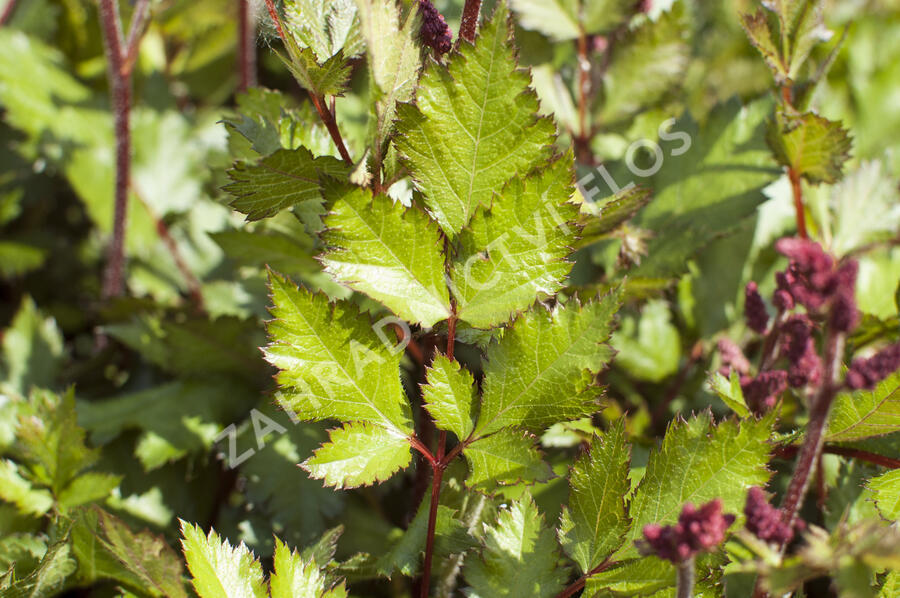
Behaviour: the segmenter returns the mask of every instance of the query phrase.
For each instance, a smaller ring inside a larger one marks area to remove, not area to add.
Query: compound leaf
[[[417,90],[416,106],[402,105],[399,110],[398,147],[406,157],[414,179],[425,196],[425,204],[446,233],[454,237],[469,221],[479,207],[488,207],[494,193],[499,191],[510,178],[526,174],[549,160],[556,127],[549,118],[538,117],[539,101],[529,88],[530,75],[518,69],[510,39],[511,31],[506,8],[502,4],[483,27],[474,45],[464,42],[450,60],[449,69],[437,64],[429,64]]]
[[[605,343],[609,338],[612,318],[619,306],[622,289],[619,287],[599,300],[582,306],[573,301],[550,310],[538,307],[519,318],[499,342],[487,348],[483,400],[475,435],[482,436],[508,426],[522,426],[531,430],[540,430],[556,422],[574,419],[595,411],[598,391],[591,388],[594,377],[612,357],[612,351]]]
[[[200,598],[268,598],[261,565],[243,543],[235,547],[231,546],[228,540],[222,539],[213,529],[205,536],[199,526],[182,521],[183,546],[185,559],[193,578],[193,585]]]
[[[444,278],[444,265],[440,232],[426,214],[415,207],[408,208],[384,195],[373,196],[370,192],[358,187],[334,187],[326,188],[331,211],[325,220],[326,231],[322,238],[330,248],[320,259],[328,273],[336,280],[381,302],[404,320],[430,327],[450,314],[449,293]]]
[[[836,397],[829,423],[826,440],[830,442],[839,441],[851,441],[888,434],[900,430],[900,370],[879,382],[875,389],[841,393]]]
[[[424,405],[433,419],[437,428],[453,432],[460,441],[466,440],[473,431],[477,415],[476,391],[473,375],[456,361],[449,360],[445,355],[437,353],[427,371],[427,384],[422,386],[422,390]]]
[[[481,556],[471,556],[467,559],[464,575],[472,590],[470,597],[479,598],[514,596],[520,598],[538,598],[551,597],[561,590],[566,577],[565,572],[557,568],[558,549],[552,532],[544,526],[543,518],[529,493],[525,495],[500,512],[495,526],[485,526],[484,545]]]
[[[501,485],[542,482],[549,480],[553,474],[548,464],[543,461],[540,453],[535,446],[535,438],[527,432],[513,428],[505,428],[484,438],[477,440],[466,447],[463,452],[470,465],[470,475],[466,482],[469,487],[477,489],[490,491]]]
[[[619,419],[606,434],[593,439],[590,450],[577,460],[570,474],[570,491],[568,507],[563,510],[559,538],[564,550],[578,565],[583,574],[589,572],[622,545],[623,540],[630,526],[625,507],[625,499],[630,487],[628,476],[630,456],[625,439],[624,420]]]
[[[302,466],[316,479],[322,479],[326,485],[341,488],[357,487],[384,481],[399,470],[407,467],[412,459],[408,439],[382,427],[364,422],[352,422],[330,432],[330,441],[314,452],[314,456],[305,461]]]
[[[758,421],[748,420],[739,423],[735,420],[728,420],[716,425],[708,411],[687,420],[677,420],[669,426],[660,448],[651,454],[644,476],[634,492],[628,509],[633,524],[624,546],[616,555],[617,560],[638,556],[633,541],[641,536],[644,525],[655,523],[670,523],[676,520],[684,504],[688,502],[698,505],[717,498],[722,499],[725,512],[740,513],[743,508],[747,490],[750,486],[765,486],[770,476],[766,466],[771,448],[768,442],[772,429],[774,416],[770,415]]]
[[[551,296],[561,289],[572,264],[566,260],[575,241],[577,209],[569,200],[574,190],[572,184],[571,155],[567,154],[544,171],[525,180],[513,179],[500,193],[490,211],[478,210],[469,227],[459,237],[459,251],[451,268],[451,287],[457,300],[459,318],[478,328],[487,328],[507,321],[518,311],[525,309],[541,296]]]
[[[409,406],[400,383],[399,368],[400,354],[388,345],[386,336],[365,317],[361,316],[357,307],[346,300],[331,305],[326,296],[299,289],[280,275],[271,271],[269,281],[274,307],[270,310],[275,319],[268,324],[270,343],[265,350],[266,359],[281,370],[277,379],[282,388],[284,401],[303,419],[312,420],[335,419],[342,421],[367,421],[381,426],[397,436],[406,436],[412,431]]]
[[[314,208],[322,204],[320,177],[324,175],[339,177],[347,174],[345,165],[331,156],[314,157],[308,149],[301,147],[292,150],[280,149],[254,163],[238,162],[228,173],[232,182],[224,188],[236,198],[229,204],[236,210],[247,215],[247,220],[257,220],[275,215],[282,209],[303,205]]]

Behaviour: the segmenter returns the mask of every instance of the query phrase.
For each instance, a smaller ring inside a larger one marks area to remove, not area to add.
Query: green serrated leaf
[[[475,598],[490,598],[508,596],[520,598],[550,598],[561,590],[566,579],[566,572],[556,567],[559,557],[557,545],[552,532],[544,526],[543,518],[530,494],[526,495],[512,503],[508,509],[501,510],[495,526],[485,526],[484,547],[480,556],[471,556],[467,559],[463,574],[471,588],[470,597]]]
[[[49,547],[36,570],[24,578],[18,581],[5,580],[0,576],[0,589],[3,593],[3,598],[42,598],[55,595],[61,590],[66,579],[75,572],[78,566],[75,560],[71,558],[71,547],[66,541],[61,541]]]
[[[888,573],[886,577],[877,598],[891,598],[900,594],[900,571],[893,571]]]
[[[850,441],[889,434],[900,430],[900,370],[879,382],[875,389],[840,393],[835,400],[829,422],[826,441]]]
[[[550,466],[543,461],[541,453],[536,448],[536,439],[530,434],[514,428],[506,428],[467,445],[463,452],[469,464],[470,474],[466,482],[467,486],[478,490],[493,491],[499,486],[522,483],[529,484],[545,482],[553,476]]]
[[[23,513],[40,516],[48,512],[53,505],[53,496],[46,490],[33,488],[32,484],[20,474],[15,463],[5,459],[0,462],[0,499],[13,504]]]
[[[427,384],[422,386],[423,401],[437,428],[453,432],[461,442],[465,440],[472,434],[477,416],[478,404],[476,400],[476,389],[473,375],[457,361],[452,361],[442,354],[437,352],[427,371]]]
[[[772,414],[761,420],[725,421],[716,425],[708,411],[687,420],[677,420],[670,425],[660,448],[651,454],[643,478],[635,490],[629,506],[629,514],[633,523],[624,546],[615,556],[619,560],[638,556],[633,541],[640,537],[644,526],[653,523],[667,524],[676,521],[684,504],[688,502],[699,505],[717,498],[722,499],[724,512],[737,514],[742,512],[748,487],[765,486],[770,476],[767,465],[771,448],[768,442],[775,418]]]
[[[288,51],[288,56],[276,53],[300,85],[311,94],[320,98],[327,96],[340,96],[346,91],[351,73],[351,65],[341,51],[323,61],[319,61],[315,53],[311,48],[299,46],[290,36],[285,40]]]
[[[575,463],[570,474],[570,491],[568,508],[564,508],[559,531],[559,538],[564,550],[578,565],[582,573],[587,573],[599,565],[621,545],[630,525],[625,506],[625,497],[631,487],[628,479],[630,456],[630,451],[625,439],[624,419],[619,419],[603,436],[594,436],[590,451],[581,456]]]
[[[296,550],[292,551],[276,537],[275,541],[274,572],[270,579],[270,588],[271,598],[347,598],[347,591],[343,584],[336,587],[331,588],[325,575],[319,569],[315,560],[304,560]]]
[[[741,417],[747,417],[750,413],[745,401],[740,383],[740,379],[737,373],[732,371],[728,379],[718,372],[713,373],[709,379],[709,384],[712,391],[716,393],[725,404]]]
[[[813,184],[838,182],[843,176],[843,167],[849,157],[852,142],[847,131],[837,122],[831,121],[812,113],[789,117],[780,111],[768,130],[767,139],[779,162],[783,165],[792,169]]]
[[[408,438],[379,426],[363,422],[352,422],[330,432],[330,441],[314,452],[314,456],[305,461],[302,466],[312,477],[323,480],[326,485],[338,488],[351,488],[385,481],[398,471],[407,467],[410,463],[412,457]]]
[[[384,195],[373,196],[369,191],[356,187],[341,187],[334,185],[325,188],[331,211],[324,221],[326,232],[321,236],[329,249],[320,259],[326,270],[335,280],[372,297],[382,303],[404,320],[429,327],[451,315],[449,293],[444,278],[444,263],[440,231],[425,213],[414,207],[408,208]]]
[[[271,341],[265,350],[266,359],[281,370],[277,378],[283,392],[285,402],[302,418],[310,420],[335,419],[342,421],[365,421],[379,425],[399,437],[408,436],[412,431],[410,408],[400,384],[399,372],[400,354],[379,337],[375,328],[366,317],[361,317],[356,306],[348,302],[329,303],[326,296],[300,289],[272,271],[269,277],[273,303],[272,314],[275,318],[267,327]]]
[[[475,433],[477,438],[509,426],[522,426],[530,430],[541,430],[554,423],[574,419],[595,412],[598,391],[592,388],[593,378],[612,358],[612,350],[605,343],[609,338],[612,319],[620,304],[622,290],[621,286],[599,300],[582,306],[573,300],[563,306],[558,305],[551,311],[538,307],[519,318],[498,343],[488,347],[482,406]]]
[[[540,103],[529,88],[530,76],[525,72],[518,70],[510,40],[511,32],[505,5],[501,5],[492,18],[485,23],[475,44],[462,43],[459,51],[450,58],[449,69],[434,63],[426,69],[416,93],[416,106],[404,105],[399,109],[398,148],[406,157],[414,179],[425,197],[426,205],[447,235],[454,236],[464,228],[479,207],[489,207],[494,193],[499,192],[511,177],[525,175],[549,160],[555,129],[551,119],[536,117]]]
[[[221,538],[213,529],[205,536],[199,526],[182,521],[182,543],[185,559],[193,578],[193,586],[200,598],[268,598],[262,569],[259,562],[243,543],[233,548],[227,540]]]
[[[315,157],[308,149],[301,147],[294,150],[281,149],[255,163],[239,162],[227,172],[233,182],[223,188],[236,198],[229,204],[236,210],[247,215],[247,220],[257,220],[275,215],[280,210],[305,204],[314,208],[322,204],[320,176],[346,177],[347,171],[345,164],[330,156]]]
[[[105,500],[119,485],[122,479],[120,476],[97,472],[87,472],[73,479],[60,493],[58,499],[58,506],[61,511],[65,512],[79,506],[98,501]]]
[[[657,596],[659,591],[670,587],[674,587],[676,583],[676,569],[670,562],[651,556],[627,561],[618,566],[588,577],[585,587],[585,596],[593,596],[606,594],[618,597]]]
[[[873,498],[877,508],[885,519],[893,521],[900,520],[900,470],[893,470],[879,476],[871,478],[866,485]]]
[[[767,11],[757,11],[752,14],[742,14],[740,18],[742,27],[753,45],[760,53],[779,84],[786,82],[788,78],[787,68],[783,61],[780,45],[775,39]]]
[[[31,468],[36,481],[48,487],[57,499],[71,481],[83,470],[96,462],[99,457],[99,450],[89,449],[85,444],[85,431],[77,425],[73,392],[71,390],[62,396],[45,391],[35,392],[31,398],[32,416],[22,416],[19,423],[18,438],[22,453],[26,459],[33,463]]]
[[[469,227],[459,235],[459,249],[450,270],[451,288],[457,300],[459,318],[478,328],[487,328],[507,321],[518,312],[533,304],[537,298],[554,295],[561,287],[572,266],[567,259],[575,240],[577,229],[573,223],[577,216],[577,209],[569,200],[573,192],[570,153],[542,172],[524,180],[514,178],[498,195],[491,210],[478,209]]]
[[[139,588],[154,596],[164,596],[168,598],[187,598],[182,579],[183,570],[180,559],[163,538],[154,535],[147,531],[136,534],[127,527],[124,522],[99,508],[95,507],[85,513],[85,521],[101,546],[136,578]]]
[[[32,299],[27,296],[23,301],[10,326],[3,334],[2,341],[4,373],[7,383],[23,395],[33,386],[50,388],[54,386],[63,353],[63,338],[53,318],[47,318],[40,312]]]

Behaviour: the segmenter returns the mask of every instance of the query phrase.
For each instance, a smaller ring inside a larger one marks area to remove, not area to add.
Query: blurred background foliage
[[[88,0],[19,0],[0,30],[0,286],[4,383],[0,404],[0,453],[26,473],[4,466],[0,508],[0,569],[15,561],[20,577],[45,555],[58,533],[41,516],[55,503],[61,511],[99,502],[137,529],[147,527],[175,542],[178,518],[208,526],[264,555],[271,555],[273,532],[292,545],[308,545],[340,520],[346,526],[337,557],[346,559],[359,552],[384,555],[377,568],[386,573],[409,566],[410,534],[425,534],[410,521],[413,474],[379,486],[338,493],[323,488],[296,467],[323,438],[325,426],[293,423],[273,405],[271,371],[261,358],[266,314],[265,264],[333,297],[353,297],[369,310],[374,304],[326,280],[314,258],[320,243],[299,209],[249,224],[229,207],[225,171],[232,163],[301,143],[323,154],[338,154],[302,91],[269,47],[277,44],[260,7],[258,75],[261,88],[238,94],[236,2],[220,0],[160,0],[153,2],[151,23],[140,47],[134,80],[133,169],[127,236],[127,296],[110,302],[100,302],[100,274],[112,225],[114,138],[96,4]],[[516,0],[514,7],[521,64],[530,67],[543,110],[556,116],[559,150],[575,149],[579,178],[592,176],[600,206],[616,198],[596,169],[601,164],[621,188],[633,181],[653,199],[611,230],[600,230],[579,249],[568,293],[588,295],[627,275],[630,300],[613,343],[619,354],[603,381],[610,387],[603,417],[552,428],[542,440],[550,463],[563,474],[577,445],[595,426],[626,412],[635,469],[676,411],[727,410],[706,387],[718,337],[747,338],[740,305],[746,280],[767,281],[784,264],[771,248],[774,239],[795,229],[790,189],[764,140],[765,122],[772,116],[772,77],[741,29],[738,13],[752,9],[750,1],[650,0],[639,14],[604,12],[590,38],[591,94],[586,107],[579,109],[579,23],[564,18],[567,0]],[[811,106],[852,131],[853,154],[841,183],[807,188],[813,235],[840,255],[859,254],[858,303],[867,316],[856,346],[900,336],[897,314],[900,255],[894,246],[900,219],[900,3],[896,0],[828,0],[823,13],[831,38],[813,50],[811,72],[822,66],[842,38],[832,66],[810,95]],[[349,93],[336,101],[337,120],[352,155],[361,156],[370,132],[365,60],[356,58]],[[21,417],[39,417],[70,459],[59,477],[45,481],[39,458],[12,433]],[[548,520],[555,520],[568,488],[562,476],[532,490]],[[646,169],[655,160],[646,146],[629,157],[628,148],[638,140],[658,141],[664,157],[660,170],[646,179],[628,172],[627,159]],[[256,450],[237,470],[228,470],[218,457],[230,449],[219,433],[234,423],[239,453]],[[435,4],[456,32],[462,1],[438,0]],[[867,508],[859,492],[832,496],[837,517],[847,505]],[[396,581],[371,585],[371,595],[403,595]],[[392,195],[408,203],[412,186],[403,178],[391,188]],[[254,428],[270,426],[270,443],[256,447]],[[110,577],[82,569],[78,585]],[[681,140],[665,136],[686,131],[692,146],[678,155]],[[834,464],[834,482],[856,474]],[[270,420],[251,419],[255,407]],[[98,350],[97,334],[109,340]]]

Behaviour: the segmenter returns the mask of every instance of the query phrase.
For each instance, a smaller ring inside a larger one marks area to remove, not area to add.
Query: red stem
[[[586,140],[589,136],[587,114],[588,97],[590,90],[590,76],[591,66],[589,58],[588,37],[582,30],[578,39],[578,54],[579,80],[578,87],[579,97],[578,105],[579,129],[578,138]]]
[[[808,238],[803,200],[802,184],[799,173],[793,168],[788,168],[788,174],[791,185],[796,217],[796,221],[798,232],[798,236],[804,239]],[[786,107],[793,109],[793,89],[788,85],[782,85],[781,90],[782,100]]]
[[[837,390],[836,376],[839,369],[844,337],[838,333],[830,333],[826,342],[825,371],[822,386],[811,407],[809,421],[805,440],[799,452],[794,473],[790,482],[781,508],[784,521],[789,524],[793,524],[807,491],[812,471],[823,448],[824,434],[833,400]]]
[[[111,101],[114,114],[114,126],[116,142],[116,165],[115,182],[113,236],[108,252],[108,259],[104,275],[102,294],[105,299],[122,295],[123,287],[124,244],[127,219],[128,195],[130,172],[130,129],[129,122],[131,103],[131,73],[125,62],[121,24],[115,0],[99,0],[101,27],[107,59]]]
[[[348,165],[353,166],[353,161],[346,148],[339,129],[333,115],[324,104],[324,98],[311,93],[310,92],[310,96],[319,115],[335,144],[342,158]]]
[[[587,578],[595,574],[603,571],[616,563],[607,558],[596,567],[583,575],[556,596],[555,598],[569,598],[585,587]]]
[[[11,18],[15,9],[17,0],[8,0],[4,8],[2,13],[0,13],[0,25],[6,24]]]
[[[237,54],[239,77],[239,90],[243,92],[257,84],[256,70],[256,24],[249,0],[237,0],[238,20],[238,43]]]
[[[466,0],[462,14],[459,32],[459,38],[474,44],[482,1],[480,0]]]
[[[821,451],[826,454],[832,454],[865,461],[877,465],[892,469],[900,469],[900,459],[893,458],[863,450],[845,447],[825,445]],[[775,450],[775,455],[782,458],[790,458],[796,455],[799,451],[799,447],[795,446],[783,446]]]

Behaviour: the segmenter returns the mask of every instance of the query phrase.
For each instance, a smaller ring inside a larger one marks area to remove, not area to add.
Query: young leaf
[[[414,207],[408,209],[384,195],[372,196],[370,192],[358,187],[341,187],[333,185],[325,188],[331,211],[325,220],[326,231],[322,237],[330,249],[320,258],[326,270],[334,279],[379,301],[404,320],[430,327],[450,314],[449,293],[444,278],[444,263],[440,232],[425,213]]]
[[[611,233],[633,218],[636,214],[652,200],[652,194],[649,188],[635,186],[630,188],[622,190],[618,193],[594,204],[583,204],[578,223],[583,226],[579,238],[576,242],[576,247],[583,247],[609,237]]]
[[[529,88],[530,76],[518,69],[510,41],[511,29],[505,4],[500,4],[492,18],[485,23],[475,44],[462,43],[459,52],[451,57],[448,69],[434,63],[428,66],[417,91],[416,106],[404,105],[399,108],[398,147],[407,158],[414,179],[424,194],[426,205],[448,236],[455,236],[469,221],[479,207],[489,207],[493,194],[499,191],[511,177],[525,175],[550,159],[555,127],[549,118],[535,116],[540,106],[536,96]]]
[[[262,569],[259,563],[243,543],[234,548],[213,530],[205,536],[199,526],[182,521],[183,546],[185,559],[193,578],[193,585],[200,598],[268,598]]]
[[[4,459],[0,463],[0,499],[13,504],[23,513],[40,516],[49,511],[53,504],[53,496],[44,489],[35,489],[29,481],[20,475],[16,466],[12,461]]]
[[[461,442],[466,440],[473,431],[477,415],[476,390],[473,375],[456,361],[450,361],[445,355],[437,353],[427,370],[427,384],[422,386],[423,401],[437,428],[453,432]]]
[[[713,373],[709,380],[711,390],[716,393],[725,404],[741,417],[747,417],[750,413],[745,401],[740,383],[740,377],[736,372],[732,371],[728,379],[718,372]]]
[[[23,455],[37,465],[33,469],[37,481],[50,488],[55,497],[59,497],[63,491],[82,470],[95,463],[99,456],[99,451],[88,448],[85,444],[85,431],[77,425],[73,390],[61,396],[43,390],[33,393],[31,400],[34,416],[20,418],[18,435]]]
[[[841,393],[836,397],[831,413],[826,441],[850,441],[889,434],[900,430],[900,370],[879,382],[875,389]]]
[[[471,488],[488,491],[495,490],[497,486],[527,483],[545,482],[552,477],[553,473],[549,465],[543,461],[540,452],[536,449],[534,436],[515,428],[506,428],[469,444],[463,451],[470,467],[470,475],[465,483]]]
[[[812,183],[836,183],[843,177],[843,164],[848,160],[852,143],[847,131],[841,124],[811,113],[795,116],[788,116],[779,112],[769,129],[767,139],[777,158],[781,164],[794,170]]]
[[[347,598],[347,591],[343,583],[338,586],[330,588],[326,578],[319,569],[314,559],[305,561],[296,550],[292,551],[276,537],[275,541],[274,572],[270,579],[270,588],[271,598]]]
[[[314,456],[305,461],[302,466],[312,477],[323,480],[326,485],[341,488],[350,488],[385,481],[400,469],[404,469],[410,464],[411,456],[409,441],[405,435],[400,436],[382,427],[364,422],[352,422],[330,432],[330,441],[314,452]]]
[[[341,421],[367,421],[381,426],[396,436],[406,436],[412,431],[410,409],[400,384],[399,369],[400,355],[382,341],[367,317],[361,317],[356,306],[348,302],[329,303],[326,296],[299,289],[276,273],[270,272],[269,282],[274,306],[271,311],[275,319],[267,325],[271,341],[265,350],[267,360],[281,370],[277,379],[285,394],[284,399],[300,417],[310,420],[337,419]]]
[[[508,321],[515,313],[532,305],[537,297],[555,295],[572,266],[566,259],[575,241],[577,208],[569,203],[573,190],[570,153],[542,172],[527,179],[512,179],[498,195],[491,210],[478,209],[469,227],[460,234],[460,247],[450,272],[452,289],[457,301],[459,318],[478,328],[487,328]]]
[[[319,59],[326,59],[343,50],[344,55],[349,57],[357,55],[362,49],[359,37],[359,21],[356,8],[351,0],[328,1],[324,0],[285,0],[284,5],[284,23],[297,41],[304,46],[311,48]]]
[[[605,343],[609,338],[612,318],[619,306],[623,288],[619,287],[599,300],[582,306],[573,300],[562,306],[558,305],[551,311],[538,307],[520,317],[498,343],[487,348],[483,400],[474,436],[480,437],[508,426],[522,426],[530,430],[541,430],[554,423],[574,419],[595,412],[598,391],[590,388],[594,377],[612,357],[612,351]]]
[[[550,598],[562,589],[566,577],[565,572],[557,568],[558,549],[552,532],[544,526],[543,518],[530,494],[526,494],[499,513],[497,524],[492,527],[485,526],[484,547],[480,556],[469,556],[463,573],[472,590],[469,595],[473,598],[489,598],[511,596],[519,598]]]
[[[867,482],[866,487],[871,494],[878,509],[884,518],[890,521],[895,521],[900,519],[900,470],[895,469],[876,477],[872,478]]]
[[[660,448],[651,454],[644,476],[635,490],[629,506],[629,514],[633,523],[624,546],[616,555],[617,560],[638,556],[633,541],[641,536],[645,525],[653,523],[670,523],[676,520],[684,504],[688,502],[698,505],[717,498],[723,500],[724,511],[736,514],[742,512],[748,487],[765,485],[770,475],[766,466],[771,448],[768,442],[774,421],[773,414],[759,421],[745,420],[740,423],[730,419],[716,425],[709,412],[704,412],[686,421],[677,420],[669,426]]]
[[[346,165],[331,156],[314,157],[308,149],[300,147],[294,150],[281,149],[255,163],[239,162],[227,173],[233,182],[223,188],[236,198],[229,204],[236,210],[247,215],[247,220],[257,220],[275,215],[282,209],[303,205],[321,205],[320,176],[325,175],[337,177],[347,176]]]
[[[563,510],[559,534],[560,541],[565,551],[578,565],[582,573],[587,573],[599,565],[621,545],[630,525],[625,508],[625,497],[628,493],[630,485],[628,478],[630,455],[625,439],[624,420],[620,419],[604,434],[593,439],[590,451],[579,457],[571,471],[570,479],[571,488],[568,507]]]

